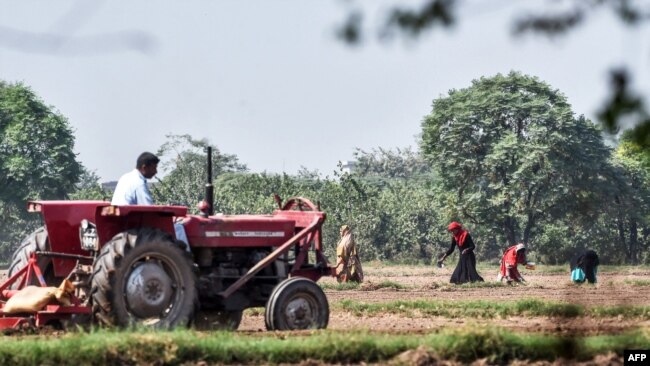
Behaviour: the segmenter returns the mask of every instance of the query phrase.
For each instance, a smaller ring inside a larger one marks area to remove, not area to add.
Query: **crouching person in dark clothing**
[[[574,283],[583,283],[586,281],[591,284],[597,283],[597,271],[599,264],[599,258],[597,254],[594,250],[584,250],[575,255],[571,260],[570,264],[571,274],[571,278]]]

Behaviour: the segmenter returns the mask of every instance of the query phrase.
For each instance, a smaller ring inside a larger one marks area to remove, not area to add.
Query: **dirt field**
[[[515,330],[560,334],[615,334],[640,326],[650,326],[650,321],[629,320],[621,318],[595,318],[583,317],[567,319],[556,319],[545,317],[512,317],[505,319],[452,319],[440,317],[409,317],[387,313],[371,317],[360,317],[337,308],[336,304],[346,299],[367,303],[378,303],[405,300],[433,299],[438,300],[470,300],[505,301],[527,298],[592,306],[619,306],[623,305],[650,306],[650,271],[633,269],[622,272],[599,273],[597,285],[576,286],[570,282],[568,273],[548,273],[529,271],[523,273],[529,284],[524,286],[508,286],[492,288],[471,288],[449,285],[448,281],[453,268],[413,267],[367,267],[365,283],[357,290],[325,290],[332,309],[328,329],[366,329],[376,331],[401,332],[429,332],[440,328],[477,325],[495,325]],[[239,331],[264,331],[263,314],[246,312]],[[400,290],[382,288],[376,289],[385,280],[405,286]],[[497,269],[480,271],[486,281],[494,281]],[[321,283],[335,285],[335,280],[326,277]]]
[[[477,325],[494,325],[518,331],[537,332],[557,334],[573,334],[588,335],[621,333],[638,327],[650,327],[650,320],[626,319],[621,317],[607,318],[581,317],[577,318],[515,317],[492,319],[479,319],[412,316],[385,313],[370,317],[356,315],[337,306],[343,299],[366,303],[385,303],[401,300],[468,300],[507,301],[522,299],[533,299],[578,304],[586,306],[650,306],[650,271],[646,268],[636,269],[632,267],[623,271],[599,273],[599,284],[576,286],[570,282],[568,273],[550,273],[530,271],[522,272],[527,281],[527,285],[476,288],[455,286],[448,283],[453,267],[441,269],[423,266],[365,266],[365,281],[358,289],[350,290],[325,289],[331,309],[328,329],[361,329],[396,333],[429,332],[446,327],[457,327]],[[238,331],[245,332],[265,332],[263,309],[246,311]],[[494,281],[497,269],[479,270],[486,281]],[[379,288],[379,284],[389,282],[401,285],[402,289]],[[323,278],[319,282],[330,288],[337,284],[333,278]],[[4,277],[4,271],[0,271],[0,278]]]
[[[558,268],[547,270],[522,272],[528,285],[468,287],[448,284],[453,267],[439,269],[429,266],[393,266],[367,265],[363,269],[366,275],[365,282],[356,289],[339,290],[334,278],[321,278],[331,308],[329,330],[365,330],[393,334],[426,334],[447,328],[498,327],[509,329],[516,332],[528,332],[561,335],[612,335],[630,331],[642,327],[650,330],[650,319],[628,319],[621,317],[590,317],[564,318],[520,316],[489,319],[473,318],[451,318],[419,315],[414,311],[409,316],[385,312],[375,313],[371,316],[361,316],[342,309],[341,302],[347,300],[363,303],[388,303],[400,300],[438,300],[451,301],[481,300],[498,302],[522,299],[533,299],[582,305],[586,307],[603,306],[650,306],[650,270],[646,267],[624,267],[602,271],[597,285],[575,285],[570,282],[568,273]],[[436,359],[436,355],[422,347],[399,354],[387,364],[421,365],[425,364],[458,365],[463,363]],[[515,361],[517,365],[556,366],[568,364],[583,365],[623,365],[623,356],[609,353],[604,355],[597,355],[594,359],[579,362],[560,359],[552,361]],[[247,309],[237,332],[263,336],[267,335],[264,324],[264,308]],[[483,267],[478,270],[487,282],[494,282],[497,269]],[[306,360],[301,365],[329,365],[320,361]],[[471,365],[488,365],[486,359],[475,360]],[[64,334],[58,331],[45,334],[49,337]],[[0,271],[0,279],[5,274]]]

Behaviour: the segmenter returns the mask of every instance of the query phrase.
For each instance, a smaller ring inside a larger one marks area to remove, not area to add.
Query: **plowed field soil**
[[[582,305],[586,307],[597,306],[650,306],[650,273],[647,269],[600,273],[597,285],[576,285],[570,282],[568,273],[547,273],[531,271],[523,272],[528,284],[513,286],[478,287],[455,286],[448,283],[453,268],[436,269],[422,266],[384,267],[366,267],[365,281],[358,289],[348,290],[331,289],[337,283],[332,278],[324,278],[319,281],[324,284],[331,308],[329,329],[366,329],[374,331],[401,332],[428,332],[445,327],[453,327],[477,325],[493,325],[520,331],[560,334],[577,334],[586,335],[619,333],[641,326],[650,326],[650,321],[635,319],[593,317],[562,318],[542,317],[514,317],[490,319],[449,318],[439,317],[393,314],[388,312],[369,316],[356,315],[337,306],[344,299],[367,303],[387,303],[399,300],[444,300],[448,301],[481,300],[498,302],[522,299],[533,299]],[[264,331],[263,312],[246,312],[239,331]],[[486,281],[495,281],[496,268],[488,272],[480,272]],[[381,287],[382,283],[397,284],[398,289]]]

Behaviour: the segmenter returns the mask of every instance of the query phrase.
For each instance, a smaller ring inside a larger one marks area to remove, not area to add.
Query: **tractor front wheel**
[[[93,266],[93,274],[91,280],[91,291],[93,315],[103,324],[123,327],[140,326],[159,328],[172,328],[178,326],[187,326],[192,321],[198,302],[196,287],[196,279],[190,254],[183,249],[184,243],[175,241],[171,235],[156,229],[139,229],[121,233],[117,235],[103,247]]]
[[[268,330],[322,329],[327,327],[329,319],[329,307],[327,299],[321,288],[314,282],[309,279],[300,277],[295,277],[283,281],[274,289],[266,304],[265,315],[265,322]]]

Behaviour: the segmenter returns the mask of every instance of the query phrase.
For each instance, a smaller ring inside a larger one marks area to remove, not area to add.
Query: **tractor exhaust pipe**
[[[207,182],[205,186],[205,201],[208,205],[207,214],[209,216],[214,215],[214,189],[212,179],[212,147],[208,145],[207,150]]]

